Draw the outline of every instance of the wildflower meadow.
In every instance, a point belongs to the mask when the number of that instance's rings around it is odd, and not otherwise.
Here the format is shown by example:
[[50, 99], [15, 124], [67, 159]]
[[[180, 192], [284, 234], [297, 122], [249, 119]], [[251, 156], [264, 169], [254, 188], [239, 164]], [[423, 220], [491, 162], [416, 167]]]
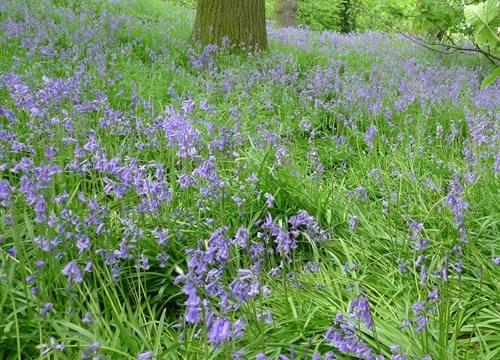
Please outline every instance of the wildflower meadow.
[[214, 45], [202, 47], [189, 41], [194, 12], [175, 3], [161, 0], [0, 0], [0, 359], [122, 359], [126, 360], [195, 359], [315, 360], [338, 359], [395, 360], [500, 359], [500, 79], [486, 87], [479, 86], [493, 67], [484, 57], [471, 53], [444, 54], [430, 51], [399, 35], [373, 31], [345, 34], [268, 26], [269, 50], [259, 53], [230, 52]]

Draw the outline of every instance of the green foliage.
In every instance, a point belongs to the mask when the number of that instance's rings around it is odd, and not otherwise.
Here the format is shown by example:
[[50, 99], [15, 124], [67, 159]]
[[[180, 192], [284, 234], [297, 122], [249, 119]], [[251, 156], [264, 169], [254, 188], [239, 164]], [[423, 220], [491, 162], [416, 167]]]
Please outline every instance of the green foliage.
[[166, 0], [174, 3], [174, 1], [176, 5], [190, 9], [195, 9], [197, 4], [197, 0]]
[[355, 19], [355, 26], [354, 30], [359, 32], [364, 31], [391, 31], [391, 26], [397, 24], [398, 27], [408, 28], [408, 16], [410, 5], [414, 0], [401, 0], [393, 2], [384, 0], [363, 0], [361, 1], [353, 1], [351, 6], [353, 11], [353, 15]]
[[495, 70], [493, 70], [491, 74], [484, 79], [481, 84], [481, 87], [486, 87], [492, 84], [496, 81], [497, 78], [500, 78], [500, 67], [496, 67]]
[[[408, 17], [415, 0], [399, 0], [394, 2], [385, 0], [361, 0], [357, 1], [349, 0], [299, 0], [298, 17], [298, 24], [319, 31], [326, 30], [339, 31], [347, 31], [388, 30], [388, 24], [397, 24], [407, 28], [409, 24]], [[272, 18], [274, 0], [266, 0], [266, 9], [268, 18]]]
[[268, 19], [272, 19], [274, 14], [273, 15], [274, 9], [274, 0], [265, 0], [266, 14], [266, 18]]
[[298, 17], [300, 23], [307, 26], [312, 30], [339, 30], [340, 26], [340, 20], [339, 13], [341, 1], [323, 0], [303, 0], [299, 2]]
[[339, 18], [340, 16], [340, 26], [341, 32], [345, 33], [349, 33], [356, 29], [356, 20], [357, 14], [359, 10], [356, 5], [356, 2], [349, 0], [341, 0], [340, 3]]
[[460, 27], [463, 22], [461, 5], [455, 1], [443, 0], [420, 0], [416, 2], [412, 12], [414, 30], [418, 32], [425, 33], [432, 37], [442, 38], [446, 33], [455, 31]]
[[476, 4], [472, 4], [464, 6], [464, 14], [467, 21], [470, 25], [473, 31], [474, 38], [477, 44], [486, 48], [493, 54], [500, 54], [500, 2], [496, 0], [489, 0]]
[[[161, 119], [167, 106], [181, 108], [183, 99], [208, 100], [217, 113], [199, 113], [201, 120], [231, 129], [235, 121], [224, 114], [233, 106], [241, 114], [238, 123], [253, 142], [242, 139], [219, 164], [227, 193], [226, 201], [200, 207], [194, 192], [175, 192], [175, 207], [187, 212], [185, 219], [163, 210], [154, 223], [165, 221], [175, 235], [171, 240], [169, 268], [160, 269], [152, 259], [152, 271], [140, 271], [132, 264], [123, 267], [121, 276], [115, 280], [96, 254], [94, 270], [83, 284], [69, 288], [59, 268], [63, 260], [56, 259], [37, 274], [41, 293], [34, 297], [26, 281], [40, 253], [32, 241], [39, 225], [29, 218], [30, 205], [21, 203], [22, 195], [16, 195], [13, 226], [4, 225], [7, 211], [0, 207], [0, 231], [4, 244], [0, 244], [0, 359], [80, 359], [92, 342], [99, 341], [104, 358], [134, 360], [138, 351], [153, 350], [156, 360], [231, 359], [231, 350], [245, 349], [244, 359], [254, 359], [256, 353], [264, 350], [271, 360], [295, 348], [298, 359], [310, 359], [313, 352], [333, 350], [322, 337], [337, 313], [346, 311], [355, 288], [366, 288], [376, 322], [376, 332], [359, 335], [390, 357], [390, 346], [396, 342], [409, 351], [408, 359], [421, 359], [423, 354], [431, 354], [433, 359], [497, 359], [500, 352], [499, 267], [491, 262], [491, 255], [500, 255], [498, 181], [492, 173], [492, 163], [481, 171], [477, 183], [465, 184], [466, 199], [470, 206], [466, 221], [470, 236], [463, 276], [454, 275], [439, 288], [443, 301], [423, 334], [398, 328], [403, 319], [412, 316], [411, 301], [426, 298], [431, 282], [420, 285], [413, 267], [403, 274], [398, 269], [398, 258], [418, 256], [409, 243], [407, 223], [413, 219], [425, 222], [425, 234], [432, 242], [428, 265], [437, 270], [447, 244], [457, 237], [445, 204], [450, 167], [466, 169], [464, 146], [479, 146], [464, 139], [460, 130], [455, 141], [446, 140], [452, 133], [450, 119], [465, 127], [463, 107], [471, 105], [471, 88], [464, 89], [456, 105], [438, 102], [428, 112], [414, 103], [407, 111], [381, 115], [363, 109], [363, 94], [357, 84], [378, 81], [377, 92], [390, 82], [414, 84], [413, 79], [424, 72], [399, 74], [383, 66], [401, 55], [432, 76], [442, 61], [452, 69], [473, 61], [463, 72], [479, 72], [479, 59], [443, 58], [392, 38], [375, 45], [354, 40], [339, 47], [313, 40], [305, 49], [273, 40], [270, 52], [255, 57], [221, 53], [217, 58], [217, 71], [195, 70], [188, 62], [200, 54], [188, 42], [193, 13], [163, 0], [121, 0], [118, 5], [107, 5], [111, 14], [127, 17], [113, 34], [103, 27], [108, 69], [105, 78], [96, 73], [84, 89], [91, 100], [99, 88], [109, 99], [111, 109], [122, 112], [128, 127], [143, 118], [146, 125]], [[211, 347], [196, 327], [179, 328], [180, 307], [186, 300], [171, 280], [185, 268], [185, 247], [207, 238], [208, 229], [207, 213], [217, 224], [245, 225], [268, 210], [284, 218], [303, 208], [316, 217], [322, 227], [334, 234], [332, 242], [305, 249], [304, 240], [295, 255], [293, 277], [261, 279], [273, 289], [271, 294], [240, 310], [248, 320], [247, 335], [232, 347]], [[111, 157], [131, 156], [145, 163], [161, 162], [172, 181], [189, 169], [189, 163], [177, 162], [171, 148], [135, 148], [149, 141], [147, 134], [118, 135], [97, 126], [97, 119], [106, 116], [100, 110], [94, 114], [76, 116], [76, 139], [84, 145], [89, 123], [94, 125], [100, 143]], [[1, 39], [0, 73], [16, 71], [38, 85], [44, 76], [66, 78], [74, 74], [75, 60], [50, 59], [36, 54], [30, 58], [16, 40]], [[66, 206], [76, 212], [81, 210], [77, 192], [86, 192], [107, 205], [117, 227], [95, 247], [117, 240], [122, 215], [120, 203], [134, 205], [128, 196], [119, 201], [104, 194], [99, 186], [104, 180], [97, 172], [80, 177], [64, 173], [53, 180], [53, 188], [67, 188], [71, 196]], [[366, 8], [357, 14], [357, 28], [382, 28], [384, 23], [407, 18], [411, 1], [364, 1]], [[273, 194], [277, 202], [271, 211], [256, 194], [240, 213], [229, 199], [243, 183], [232, 172], [245, 176], [257, 173], [259, 192]], [[289, 160], [284, 167], [273, 167], [259, 137], [259, 128], [277, 132], [289, 147]], [[339, 29], [338, 14], [326, 6], [336, 1], [309, 0], [309, 22], [319, 29]], [[62, 125], [60, 131], [51, 139], [40, 136], [29, 128], [2, 130], [6, 134], [17, 131], [43, 149], [48, 141], [61, 149], [56, 158], [63, 162], [73, 157], [73, 147], [64, 144]], [[337, 81], [347, 86], [306, 99], [309, 86], [339, 68]], [[254, 75], [279, 70], [284, 63], [284, 76], [298, 74], [298, 88], [275, 76], [265, 76], [246, 94], [244, 90]], [[307, 152], [313, 144], [327, 169], [325, 176], [313, 182]], [[375, 123], [379, 131], [374, 150], [368, 151], [364, 143], [365, 128]], [[51, 337], [66, 344], [64, 352], [52, 351], [41, 358], [39, 345], [49, 345]], [[272, 311], [274, 323], [267, 326], [256, 320], [256, 309]], [[151, 111], [132, 104], [130, 99], [134, 93], [151, 102]], [[366, 203], [348, 194], [362, 185], [370, 197]], [[46, 318], [40, 316], [40, 307], [48, 300], [55, 302], [54, 311]], [[399, 94], [392, 87], [383, 99], [390, 110]], [[301, 265], [311, 260], [320, 264], [318, 272], [302, 272]], [[298, 124], [306, 116], [311, 122], [313, 130], [307, 134]], [[0, 87], [1, 106], [12, 107], [5, 89]], [[5, 251], [13, 241], [20, 250], [17, 259]], [[349, 214], [360, 220], [356, 229], [348, 230]], [[51, 19], [54, 14], [41, 6], [37, 15]], [[93, 323], [83, 324], [80, 314], [90, 313]], [[328, 102], [336, 108], [316, 107], [312, 101]], [[18, 174], [0, 171], [0, 178], [12, 179]], [[152, 227], [147, 217], [140, 218], [141, 227]], [[236, 91], [223, 91], [227, 78]], [[348, 118], [355, 126], [344, 126], [339, 120]], [[366, 175], [379, 168], [380, 179]], [[345, 265], [356, 265], [357, 271], [345, 271]], [[346, 94], [352, 94], [352, 108], [348, 107]], [[322, 4], [323, 12], [312, 13], [313, 8]], [[425, 185], [427, 180], [435, 183], [435, 189]], [[179, 95], [173, 98], [167, 89], [172, 89]], [[182, 0], [190, 8], [195, 1]], [[95, 18], [83, 19], [95, 26]], [[144, 238], [139, 242], [148, 244], [152, 239]], [[443, 125], [443, 136], [435, 133]], [[60, 34], [62, 42], [71, 35]], [[69, 104], [58, 115], [64, 116]], [[0, 11], [0, 20], [8, 16]]]
[[191, 9], [195, 9], [197, 5], [197, 0], [177, 0], [177, 4], [180, 6], [187, 7], [185, 8]]

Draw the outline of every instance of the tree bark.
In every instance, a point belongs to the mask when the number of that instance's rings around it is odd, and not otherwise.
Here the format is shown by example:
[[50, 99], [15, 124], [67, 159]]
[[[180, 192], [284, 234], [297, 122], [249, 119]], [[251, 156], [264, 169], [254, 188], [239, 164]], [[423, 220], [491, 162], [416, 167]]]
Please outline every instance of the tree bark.
[[204, 45], [214, 44], [220, 46], [230, 45], [238, 49], [253, 51], [254, 50], [263, 50], [267, 48], [267, 39], [265, 13], [265, 0], [198, 0], [196, 15], [192, 35], [192, 39]]
[[298, 6], [298, 0], [276, 0], [274, 9], [275, 15], [275, 19], [281, 27], [296, 27], [297, 23], [296, 19]]

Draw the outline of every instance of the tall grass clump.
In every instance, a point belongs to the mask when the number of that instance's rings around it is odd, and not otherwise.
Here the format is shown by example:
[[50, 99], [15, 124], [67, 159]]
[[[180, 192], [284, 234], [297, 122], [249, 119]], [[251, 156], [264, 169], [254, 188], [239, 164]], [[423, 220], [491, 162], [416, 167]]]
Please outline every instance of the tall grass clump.
[[264, 54], [233, 54], [212, 46], [201, 49], [188, 42], [192, 13], [160, 0], [27, 1], [3, 0], [0, 9], [0, 359], [492, 359], [500, 358], [500, 204], [499, 81], [482, 90], [479, 85], [490, 69], [480, 58], [464, 54], [448, 57], [422, 49], [400, 37], [377, 32], [343, 35], [330, 32], [315, 33], [302, 29], [268, 29], [272, 48]]

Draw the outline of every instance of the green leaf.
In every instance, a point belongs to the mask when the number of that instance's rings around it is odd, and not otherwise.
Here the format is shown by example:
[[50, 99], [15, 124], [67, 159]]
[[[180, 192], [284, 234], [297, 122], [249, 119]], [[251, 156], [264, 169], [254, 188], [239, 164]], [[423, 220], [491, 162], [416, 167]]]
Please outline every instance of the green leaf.
[[494, 69], [490, 75], [489, 75], [483, 80], [481, 84], [481, 88], [487, 87], [488, 86], [495, 82], [495, 81], [499, 76], [500, 78], [500, 67], [498, 67]]
[[500, 36], [499, 32], [500, 26], [500, 3], [496, 0], [488, 0], [481, 3], [468, 5], [464, 6], [464, 16], [473, 29], [476, 42], [481, 45], [485, 46], [489, 46], [492, 52], [496, 52], [500, 47]]

